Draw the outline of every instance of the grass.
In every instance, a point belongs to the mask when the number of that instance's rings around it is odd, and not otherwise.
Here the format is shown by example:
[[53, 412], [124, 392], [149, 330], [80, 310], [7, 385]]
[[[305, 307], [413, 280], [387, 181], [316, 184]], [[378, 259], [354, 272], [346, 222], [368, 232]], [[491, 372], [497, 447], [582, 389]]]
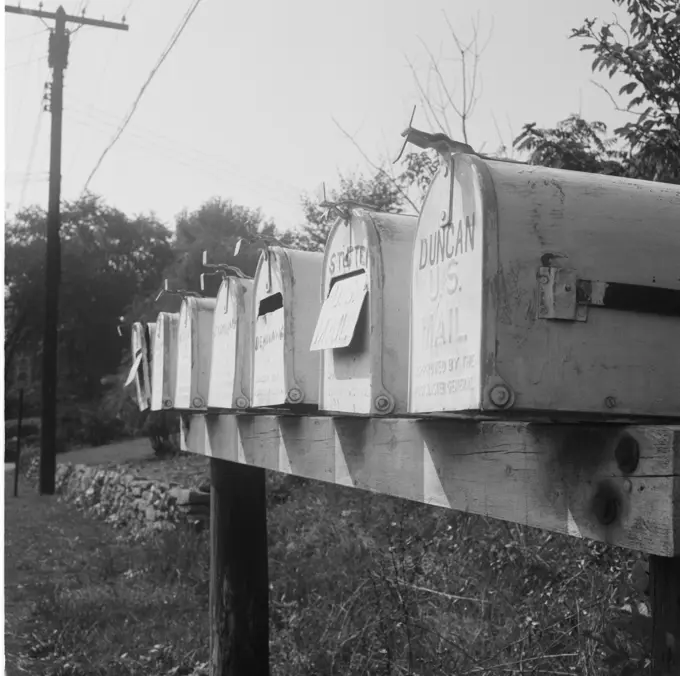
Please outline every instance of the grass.
[[[349, 489], [273, 474], [269, 474], [269, 532], [271, 669], [274, 676], [314, 676], [327, 674], [436, 675], [579, 674], [645, 674], [650, 621], [644, 612], [644, 597], [629, 585], [629, 575], [636, 556], [624, 550]], [[127, 542], [103, 524], [50, 497], [39, 497], [22, 484], [19, 500], [6, 497], [6, 574], [8, 674], [93, 675], [182, 674], [208, 659], [208, 542], [205, 535], [174, 533], [146, 542]]]

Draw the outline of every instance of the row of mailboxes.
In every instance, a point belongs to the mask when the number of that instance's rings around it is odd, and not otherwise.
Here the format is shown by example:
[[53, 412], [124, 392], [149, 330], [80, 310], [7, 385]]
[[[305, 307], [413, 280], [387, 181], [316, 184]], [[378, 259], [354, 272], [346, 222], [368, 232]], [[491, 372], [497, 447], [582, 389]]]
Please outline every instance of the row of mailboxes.
[[324, 254], [269, 247], [261, 255], [254, 280], [226, 277], [216, 299], [185, 298], [179, 316], [161, 313], [156, 323], [151, 409], [170, 407], [183, 410], [278, 408], [305, 404], [334, 414], [442, 416], [452, 415], [605, 416], [612, 419], [649, 416], [680, 418], [680, 187], [489, 160], [468, 154], [444, 154], [418, 217], [380, 213], [357, 205], [348, 208], [332, 227]]

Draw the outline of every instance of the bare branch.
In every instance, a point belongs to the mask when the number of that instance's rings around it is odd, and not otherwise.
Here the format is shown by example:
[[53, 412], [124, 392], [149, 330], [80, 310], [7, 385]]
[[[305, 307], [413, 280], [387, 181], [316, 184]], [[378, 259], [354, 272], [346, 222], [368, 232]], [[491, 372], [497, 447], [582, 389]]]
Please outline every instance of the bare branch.
[[410, 198], [407, 193], [392, 176], [381, 167], [376, 164], [372, 161], [370, 159], [352, 136], [341, 126], [337, 120], [333, 117], [333, 122], [343, 134], [354, 146], [359, 152], [364, 159], [376, 172], [385, 176], [395, 187], [408, 204], [413, 208], [416, 213], [419, 213], [419, 209]]
[[419, 77], [415, 68], [411, 61], [407, 57], [406, 60], [411, 70], [425, 108], [429, 110], [437, 125], [442, 131], [446, 130], [445, 124], [441, 122], [435, 111], [430, 99], [426, 91], [423, 87]]
[[641, 116], [641, 112], [632, 110], [625, 108], [621, 108], [616, 100], [609, 90], [605, 86], [591, 78], [590, 82], [597, 87], [603, 91], [607, 95], [617, 111], [633, 115], [637, 117]]
[[420, 41], [428, 55], [430, 60], [430, 72], [434, 71], [437, 76], [439, 85], [443, 90], [451, 107], [453, 108], [457, 115], [462, 116], [463, 114], [458, 108], [452, 98], [444, 79], [443, 75], [436, 59], [423, 40], [419, 38]]

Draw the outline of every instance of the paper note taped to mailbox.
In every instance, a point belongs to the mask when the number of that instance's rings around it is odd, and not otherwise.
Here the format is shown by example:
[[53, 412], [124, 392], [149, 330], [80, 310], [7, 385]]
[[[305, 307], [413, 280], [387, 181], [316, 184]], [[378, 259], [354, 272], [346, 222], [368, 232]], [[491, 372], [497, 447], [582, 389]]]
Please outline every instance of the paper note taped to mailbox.
[[367, 291], [367, 276], [365, 272], [360, 274], [338, 280], [333, 285], [329, 294], [322, 307], [310, 348], [311, 351], [342, 348], [346, 347], [351, 343]]

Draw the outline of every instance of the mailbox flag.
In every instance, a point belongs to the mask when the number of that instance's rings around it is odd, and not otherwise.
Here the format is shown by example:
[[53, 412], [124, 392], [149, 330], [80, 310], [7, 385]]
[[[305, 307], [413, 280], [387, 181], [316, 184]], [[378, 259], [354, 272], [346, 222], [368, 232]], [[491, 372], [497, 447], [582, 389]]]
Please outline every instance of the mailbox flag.
[[129, 386], [133, 382], [136, 375], [139, 369], [140, 364], [142, 359], [142, 352], [140, 349], [137, 354], [128, 377], [125, 383], [125, 387]]

